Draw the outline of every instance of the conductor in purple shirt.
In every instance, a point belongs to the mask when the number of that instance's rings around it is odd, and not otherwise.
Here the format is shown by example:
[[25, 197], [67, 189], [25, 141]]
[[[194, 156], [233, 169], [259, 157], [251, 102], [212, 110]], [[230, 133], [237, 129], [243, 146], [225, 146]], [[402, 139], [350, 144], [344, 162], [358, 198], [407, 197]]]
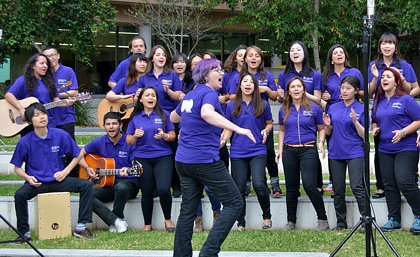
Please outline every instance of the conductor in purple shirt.
[[226, 238], [232, 226], [242, 210], [243, 201], [239, 191], [224, 164], [219, 157], [220, 137], [222, 129], [227, 129], [241, 135], [246, 135], [255, 143], [255, 139], [249, 129], [241, 128], [224, 118], [216, 90], [222, 86], [223, 72], [220, 61], [213, 59], [199, 61], [193, 72], [193, 78], [198, 84], [195, 89], [188, 93], [170, 116], [172, 122], [180, 122], [181, 131], [179, 139], [179, 145], [175, 156], [176, 168], [181, 180], [182, 196], [180, 215], [178, 219], [174, 243], [174, 257], [192, 256], [192, 247], [191, 242], [194, 221], [204, 185], [208, 186], [222, 204], [223, 208], [219, 217], [210, 231], [208, 237], [201, 250], [199, 256], [217, 256], [220, 251], [220, 246]]

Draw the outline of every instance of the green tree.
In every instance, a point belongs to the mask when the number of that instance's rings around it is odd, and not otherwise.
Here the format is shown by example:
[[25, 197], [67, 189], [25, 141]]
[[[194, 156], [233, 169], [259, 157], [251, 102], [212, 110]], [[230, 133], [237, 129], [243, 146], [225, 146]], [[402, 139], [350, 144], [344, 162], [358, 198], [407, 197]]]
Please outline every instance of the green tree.
[[76, 59], [88, 65], [97, 52], [95, 47], [95, 43], [98, 33], [106, 32], [114, 25], [116, 12], [108, 0], [44, 0], [40, 1], [26, 0], [0, 0], [0, 26], [3, 30], [3, 47], [0, 51], [0, 61], [17, 50], [23, 45], [32, 45], [36, 47], [36, 42], [40, 42], [44, 45], [49, 44], [67, 44], [69, 48], [75, 55]]

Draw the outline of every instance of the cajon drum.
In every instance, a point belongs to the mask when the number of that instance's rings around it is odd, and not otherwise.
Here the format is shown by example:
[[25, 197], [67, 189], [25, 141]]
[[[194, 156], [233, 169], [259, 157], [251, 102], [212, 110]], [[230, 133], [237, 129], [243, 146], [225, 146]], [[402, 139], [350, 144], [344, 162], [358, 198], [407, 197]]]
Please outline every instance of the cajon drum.
[[72, 233], [71, 228], [70, 199], [70, 192], [55, 192], [53, 193], [49, 193], [39, 194], [35, 202], [35, 222], [36, 224], [35, 229], [35, 233], [40, 240], [48, 239], [61, 238], [71, 236]]

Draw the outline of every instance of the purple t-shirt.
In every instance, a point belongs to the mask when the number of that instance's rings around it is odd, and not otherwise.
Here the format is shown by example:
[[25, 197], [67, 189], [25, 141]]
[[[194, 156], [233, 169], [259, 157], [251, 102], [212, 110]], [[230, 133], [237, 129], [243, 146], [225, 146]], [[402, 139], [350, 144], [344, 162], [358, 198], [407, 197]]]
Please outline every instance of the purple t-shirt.
[[[42, 79], [38, 79], [38, 86], [34, 90], [31, 96], [26, 87], [24, 76], [19, 76], [9, 89], [8, 92], [12, 94], [19, 100], [32, 96], [38, 99], [40, 103], [44, 104], [47, 103], [53, 102], [53, 100], [50, 96], [48, 89], [44, 83]], [[48, 127], [57, 127], [57, 121], [56, 112], [49, 108], [48, 113]], [[55, 108], [61, 108], [60, 106]]]
[[218, 100], [218, 93], [207, 86], [203, 84], [198, 84], [195, 89], [189, 92], [183, 99], [176, 109], [176, 113], [181, 116], [180, 126], [181, 128], [175, 160], [182, 163], [214, 163], [220, 159], [219, 155], [220, 137], [222, 129], [207, 123], [201, 116], [201, 109], [203, 105], [208, 104], [212, 105], [219, 114], [224, 115]]
[[[405, 77], [406, 81], [412, 83], [417, 82], [417, 79], [416, 74], [411, 64], [410, 64], [404, 60], [400, 60], [400, 64], [399, 67], [395, 59], [390, 65], [390, 67], [393, 67], [398, 69], [401, 74]], [[382, 59], [379, 63], [379, 65], [374, 61], [371, 62], [368, 69], [368, 80], [370, 83], [373, 79], [373, 76], [371, 72], [371, 68], [373, 64], [376, 64], [376, 67], [378, 71], [378, 83], [376, 88], [376, 92], [377, 92], [380, 86], [380, 81], [382, 76], [382, 72], [385, 67], [387, 67]]]
[[73, 158], [78, 156], [80, 149], [68, 133], [63, 130], [49, 127], [47, 137], [43, 139], [37, 136], [34, 131], [31, 132], [21, 138], [16, 146], [13, 156], [10, 163], [20, 168], [25, 161], [27, 175], [35, 176], [37, 180], [41, 182], [48, 182], [57, 181], [54, 177], [55, 173], [64, 169], [63, 158], [66, 155], [71, 155]]
[[322, 78], [320, 73], [313, 69], [312, 70], [311, 68], [312, 72], [311, 76], [306, 76], [301, 74], [294, 71], [290, 71], [287, 75], [285, 75], [285, 71], [281, 71], [278, 78], [278, 86], [282, 88], [284, 90], [286, 90], [287, 83], [292, 79], [296, 77], [297, 77], [301, 78], [304, 82], [306, 86], [306, 92], [313, 95], [315, 90], [321, 91], [321, 82]]
[[416, 144], [417, 133], [413, 133], [406, 136], [396, 143], [392, 143], [391, 141], [395, 134], [391, 132], [395, 130], [400, 130], [412, 123], [412, 122], [420, 119], [420, 107], [416, 100], [411, 95], [404, 95], [402, 96], [392, 96], [389, 100], [384, 96], [380, 98], [376, 111], [375, 119], [380, 128], [379, 139], [379, 151], [384, 153], [393, 154], [404, 151], [418, 151]]
[[151, 86], [157, 91], [159, 104], [161, 108], [169, 112], [175, 109], [178, 103], [171, 98], [164, 90], [164, 88], [162, 84], [162, 80], [167, 80], [169, 88], [173, 91], [182, 91], [182, 83], [179, 79], [178, 75], [172, 71], [161, 73], [157, 79], [155, 76], [152, 69], [150, 73], [146, 74], [141, 77], [139, 82], [140, 88], [148, 87]]
[[[271, 90], [276, 91], [277, 91], [277, 87], [275, 82], [274, 77], [271, 72], [267, 71], [266, 70], [266, 75], [264, 79], [262, 81], [260, 78], [261, 75], [259, 71], [255, 74], [255, 75], [258, 81], [258, 86], [268, 86]], [[238, 73], [233, 75], [232, 76], [230, 80], [229, 90], [229, 94], [236, 94], [236, 92], [240, 82], [240, 74]], [[263, 92], [265, 93], [261, 93], [261, 97], [266, 101], [268, 101], [268, 92]]]
[[328, 100], [326, 109], [328, 110], [329, 106], [340, 101], [340, 94], [341, 94], [340, 90], [341, 80], [345, 77], [350, 76], [354, 76], [358, 78], [360, 82], [360, 90], [364, 90], [364, 81], [363, 77], [361, 73], [358, 69], [354, 68], [344, 68], [339, 77], [335, 72], [331, 74], [327, 81], [322, 90], [323, 92], [328, 91], [331, 97], [329, 101]]
[[136, 129], [142, 128], [144, 131], [144, 135], [137, 139], [133, 153], [134, 157], [145, 158], [153, 158], [165, 156], [172, 154], [172, 150], [169, 143], [162, 139], [155, 139], [154, 135], [158, 133], [158, 128], [161, 128], [166, 134], [170, 131], [174, 131], [174, 124], [170, 121], [168, 113], [167, 114], [166, 110], [164, 114], [166, 118], [165, 126], [163, 126], [163, 121], [159, 115], [153, 111], [149, 116], [143, 111], [140, 113], [135, 115], [129, 122], [127, 130], [127, 134], [133, 135]]
[[241, 114], [238, 116], [233, 116], [234, 104], [234, 100], [228, 103], [226, 111], [226, 118], [232, 122], [240, 127], [250, 129], [252, 133], [256, 140], [256, 143], [254, 143], [246, 136], [233, 133], [231, 140], [230, 154], [231, 158], [241, 158], [250, 157], [258, 155], [267, 155], [267, 147], [265, 143], [262, 143], [263, 138], [261, 132], [266, 126], [265, 121], [272, 121], [272, 116], [269, 104], [264, 101], [265, 109], [263, 113], [260, 117], [256, 117], [253, 112], [253, 106], [251, 101], [247, 106], [245, 102], [242, 102]]
[[[72, 68], [60, 64], [58, 70], [54, 73], [54, 77], [56, 84], [57, 90], [59, 90], [58, 94], [64, 92], [71, 90], [78, 90], [78, 82], [75, 73]], [[58, 126], [76, 122], [74, 105], [67, 107], [60, 107], [53, 110], [56, 114], [57, 120], [57, 124]]]
[[336, 160], [346, 160], [364, 157], [363, 145], [363, 139], [358, 134], [355, 126], [352, 121], [352, 117], [351, 108], [355, 110], [359, 122], [363, 127], [364, 123], [364, 109], [363, 105], [356, 101], [355, 101], [347, 107], [342, 100], [340, 102], [333, 104], [329, 109], [328, 114], [331, 119], [331, 124], [333, 127], [332, 133], [328, 145], [328, 158]]
[[[225, 72], [223, 77], [222, 84], [222, 88], [227, 91], [224, 91], [228, 93], [230, 93], [229, 92], [231, 85], [232, 81], [231, 81], [233, 77], [238, 76], [239, 76], [239, 73], [237, 69], [234, 69], [230, 72]], [[235, 86], [237, 89], [236, 85]]]
[[128, 68], [131, 57], [130, 55], [129, 57], [125, 59], [119, 63], [116, 69], [111, 75], [108, 82], [112, 82], [117, 83], [118, 81], [126, 76], [128, 72]]
[[139, 81], [137, 81], [133, 83], [128, 87], [127, 84], [127, 78], [123, 78], [118, 81], [118, 83], [110, 90], [116, 94], [122, 94], [124, 95], [135, 94], [136, 92], [140, 87]]
[[[96, 154], [106, 158], [113, 158], [115, 162], [115, 168], [120, 169], [124, 167], [131, 167], [131, 162], [134, 158], [132, 155], [135, 145], [128, 145], [126, 141], [126, 136], [127, 135], [123, 134], [119, 141], [115, 144], [111, 141], [107, 135], [102, 136], [93, 140], [84, 147], [87, 154]], [[128, 176], [124, 177], [117, 174], [116, 177], [121, 179], [132, 178], [132, 176]]]
[[285, 124], [284, 121], [284, 107], [281, 108], [279, 112], [279, 125], [285, 126], [284, 144], [305, 144], [316, 141], [317, 129], [317, 125], [323, 124], [322, 113], [321, 108], [313, 103], [311, 103], [311, 110], [306, 109], [301, 105], [298, 112], [292, 103], [291, 112]]

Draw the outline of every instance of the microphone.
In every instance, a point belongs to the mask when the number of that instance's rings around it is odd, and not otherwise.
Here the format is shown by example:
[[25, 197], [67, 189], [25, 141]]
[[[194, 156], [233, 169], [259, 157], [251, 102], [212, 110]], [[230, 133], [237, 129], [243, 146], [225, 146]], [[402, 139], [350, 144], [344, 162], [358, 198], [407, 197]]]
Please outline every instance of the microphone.
[[375, 10], [375, 0], [367, 0], [367, 15], [370, 17], [374, 16]]

